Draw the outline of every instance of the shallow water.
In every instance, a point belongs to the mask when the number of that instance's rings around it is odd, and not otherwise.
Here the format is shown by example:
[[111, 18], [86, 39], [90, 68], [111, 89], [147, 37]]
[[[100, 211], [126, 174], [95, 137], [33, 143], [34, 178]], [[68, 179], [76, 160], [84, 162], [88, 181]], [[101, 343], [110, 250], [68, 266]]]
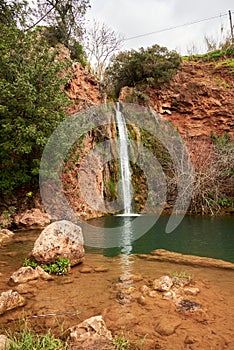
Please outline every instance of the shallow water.
[[[137, 291], [145, 284], [163, 275], [175, 272], [185, 271], [193, 276], [193, 280], [197, 281], [200, 292], [195, 300], [202, 305], [209, 318], [209, 325], [212, 329], [213, 334], [224, 335], [232, 348], [234, 300], [233, 290], [234, 286], [234, 271], [214, 268], [204, 268], [175, 264], [166, 262], [148, 261], [129, 253], [134, 251], [145, 252], [135, 244], [140, 242], [133, 242], [133, 250], [129, 250], [129, 240], [125, 238], [125, 246], [117, 249], [101, 249], [86, 247], [85, 263], [74, 267], [68, 275], [55, 277], [53, 281], [33, 281], [25, 287], [29, 289], [25, 295], [27, 302], [25, 306], [6, 313], [0, 317], [0, 324], [4, 327], [17, 329], [20, 319], [27, 317], [34, 330], [41, 331], [51, 328], [61, 336], [61, 327], [65, 329], [95, 315], [103, 314], [108, 326], [112, 332], [117, 332], [121, 329], [135, 334], [137, 326], [139, 334], [142, 338], [147, 334], [149, 339], [154, 339], [155, 335], [154, 328], [158, 315], [171, 313], [176, 317], [180, 317], [183, 324], [175, 335], [162, 340], [162, 342], [169, 341], [165, 344], [167, 349], [182, 348], [185, 330], [189, 335], [195, 330], [196, 334], [206, 339], [207, 331], [207, 323], [194, 323], [193, 317], [178, 316], [174, 305], [167, 301], [163, 301], [160, 295], [155, 299], [148, 297], [146, 307], [142, 307], [135, 299], [127, 305], [121, 305], [118, 300], [119, 288], [125, 288], [123, 281], [131, 274], [140, 276], [140, 280], [127, 285], [127, 289], [132, 288]], [[12, 273], [21, 266], [24, 259], [32, 249], [33, 243], [40, 231], [22, 231], [16, 233], [15, 237], [1, 248], [0, 263], [0, 293], [10, 288], [7, 283]], [[202, 340], [203, 349], [210, 349], [210, 342], [214, 343], [216, 339], [211, 338], [207, 347]], [[93, 269], [91, 273], [81, 273], [84, 267]], [[121, 250], [129, 254], [112, 256]], [[180, 347], [172, 347], [175, 341], [181, 342]], [[98, 268], [104, 272], [96, 272], [94, 268]], [[66, 314], [77, 311], [77, 315]], [[56, 314], [56, 317], [46, 316], [49, 314]], [[147, 249], [156, 247], [152, 244]]]

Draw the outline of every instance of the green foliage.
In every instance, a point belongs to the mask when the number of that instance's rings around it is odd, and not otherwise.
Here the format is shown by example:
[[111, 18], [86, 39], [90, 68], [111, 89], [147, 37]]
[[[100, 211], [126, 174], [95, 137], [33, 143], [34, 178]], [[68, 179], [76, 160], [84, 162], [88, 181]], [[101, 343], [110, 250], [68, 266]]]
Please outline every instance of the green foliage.
[[226, 133], [223, 135], [216, 135], [212, 132], [211, 131], [211, 135], [212, 141], [213, 141], [215, 145], [223, 147], [227, 145], [229, 143], [230, 139], [230, 135], [227, 133]]
[[126, 337], [117, 335], [114, 338], [114, 342], [113, 340], [114, 345], [114, 349], [117, 350], [129, 350], [130, 348], [129, 349], [130, 344], [128, 339]]
[[79, 42], [75, 41], [73, 43], [69, 45], [69, 47], [71, 54], [71, 59], [79, 62], [85, 67], [87, 64], [86, 59], [85, 61], [86, 54], [84, 50], [82, 45]]
[[15, 26], [20, 25], [21, 27], [25, 27], [26, 25], [27, 20], [30, 20], [30, 15], [32, 14], [32, 10], [30, 9], [28, 5], [28, 1], [23, 0], [23, 1], [16, 0], [10, 1], [0, 0], [0, 21], [1, 25], [11, 26]]
[[192, 279], [192, 275], [189, 273], [185, 271], [182, 271], [178, 272], [177, 271], [170, 273], [171, 278], [172, 277], [176, 277], [178, 278], [191, 280]]
[[0, 88], [1, 92], [0, 101], [0, 156], [2, 160], [0, 182], [0, 189], [3, 191], [11, 191], [24, 184], [31, 183], [37, 184], [40, 160], [43, 149], [48, 139], [53, 131], [65, 117], [65, 110], [68, 105], [68, 99], [63, 91], [62, 86], [68, 81], [68, 77], [62, 78], [66, 65], [60, 62], [56, 62], [56, 50], [52, 51], [44, 38], [36, 32], [29, 32], [25, 33], [13, 27], [1, 26], [0, 39]]
[[10, 227], [13, 220], [12, 216], [14, 213], [16, 209], [14, 206], [10, 206], [8, 210], [3, 210], [0, 216], [0, 229], [4, 229], [5, 228]]
[[233, 56], [234, 52], [234, 48], [233, 46], [225, 49], [220, 49], [209, 52], [204, 54], [200, 54], [188, 56], [183, 57], [183, 59], [185, 59], [195, 61], [217, 61], [221, 59], [227, 59], [232, 56]]
[[174, 51], [170, 51], [166, 48], [155, 45], [146, 49], [140, 47], [139, 51], [133, 50], [120, 53], [112, 58], [109, 65], [106, 70], [106, 76], [107, 84], [112, 87], [117, 95], [123, 86], [128, 86], [132, 87], [140, 83], [140, 84], [145, 83], [151, 85], [161, 85], [171, 80], [179, 66], [181, 62], [179, 54]]
[[[65, 0], [61, 1], [53, 0], [37, 0], [38, 9], [41, 16], [47, 15], [44, 20], [47, 26], [49, 26], [51, 31], [60, 43], [64, 44], [68, 47], [72, 40], [74, 39], [82, 38], [84, 31], [83, 19], [86, 12], [89, 7], [89, 0]], [[51, 11], [48, 13], [49, 9]]]
[[63, 350], [67, 349], [67, 346], [62, 340], [58, 339], [52, 334], [50, 328], [45, 335], [34, 333], [29, 327], [26, 321], [25, 321], [24, 325], [20, 325], [19, 331], [15, 332], [8, 332], [7, 336], [9, 340], [9, 350]]
[[30, 267], [35, 268], [38, 266], [42, 267], [44, 270], [46, 272], [50, 274], [63, 275], [68, 273], [68, 270], [70, 266], [70, 260], [67, 258], [59, 258], [56, 262], [48, 264], [41, 264], [36, 262], [36, 261], [29, 259], [25, 259], [24, 263], [23, 264], [24, 267]]

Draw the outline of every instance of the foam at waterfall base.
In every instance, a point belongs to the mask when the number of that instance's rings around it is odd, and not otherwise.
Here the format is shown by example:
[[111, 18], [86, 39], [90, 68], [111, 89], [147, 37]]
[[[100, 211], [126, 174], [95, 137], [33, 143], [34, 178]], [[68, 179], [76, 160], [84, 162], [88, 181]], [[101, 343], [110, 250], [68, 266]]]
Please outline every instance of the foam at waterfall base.
[[125, 213], [121, 214], [117, 214], [114, 216], [128, 217], [133, 217], [142, 216], [142, 214], [134, 213]]

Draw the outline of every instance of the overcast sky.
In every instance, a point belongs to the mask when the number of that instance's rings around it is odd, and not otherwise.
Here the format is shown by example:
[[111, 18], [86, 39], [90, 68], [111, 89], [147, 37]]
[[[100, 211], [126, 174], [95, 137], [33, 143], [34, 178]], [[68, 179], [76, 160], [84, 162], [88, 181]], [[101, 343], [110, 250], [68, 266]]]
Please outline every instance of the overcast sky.
[[221, 33], [221, 28], [223, 28], [223, 33], [230, 32], [230, 26], [228, 14], [228, 10], [233, 11], [232, 16], [234, 25], [234, 0], [91, 0], [91, 8], [88, 12], [87, 18], [91, 23], [93, 18], [102, 23], [106, 24], [117, 32], [121, 34], [127, 39], [139, 35], [160, 30], [179, 25], [225, 14], [226, 16], [219, 17], [215, 19], [185, 26], [180, 28], [125, 41], [123, 46], [123, 50], [132, 48], [137, 49], [140, 47], [148, 47], [158, 43], [161, 46], [165, 46], [170, 50], [174, 49], [183, 54], [187, 54], [188, 50], [204, 52], [204, 36], [215, 37], [220, 39]]

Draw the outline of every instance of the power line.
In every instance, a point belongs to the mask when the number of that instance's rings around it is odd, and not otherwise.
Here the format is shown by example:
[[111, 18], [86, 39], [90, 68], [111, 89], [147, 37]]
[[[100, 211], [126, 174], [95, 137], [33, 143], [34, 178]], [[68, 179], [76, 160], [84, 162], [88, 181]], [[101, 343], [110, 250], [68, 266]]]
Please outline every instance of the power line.
[[32, 29], [37, 25], [44, 19], [46, 18], [51, 11], [55, 8], [58, 3], [58, 0], [57, 0], [55, 4], [53, 5], [52, 6], [43, 16], [32, 25], [25, 30], [28, 31]]
[[[223, 17], [229, 15], [227, 14], [221, 14], [219, 15], [203, 19], [190, 22], [179, 25], [173, 26], [159, 30], [138, 35], [124, 39], [124, 41], [130, 40], [142, 37], [148, 36], [154, 34], [162, 33], [163, 32], [172, 30], [183, 27], [199, 23], [206, 21], [207, 21]], [[234, 13], [234, 11], [231, 12]]]

